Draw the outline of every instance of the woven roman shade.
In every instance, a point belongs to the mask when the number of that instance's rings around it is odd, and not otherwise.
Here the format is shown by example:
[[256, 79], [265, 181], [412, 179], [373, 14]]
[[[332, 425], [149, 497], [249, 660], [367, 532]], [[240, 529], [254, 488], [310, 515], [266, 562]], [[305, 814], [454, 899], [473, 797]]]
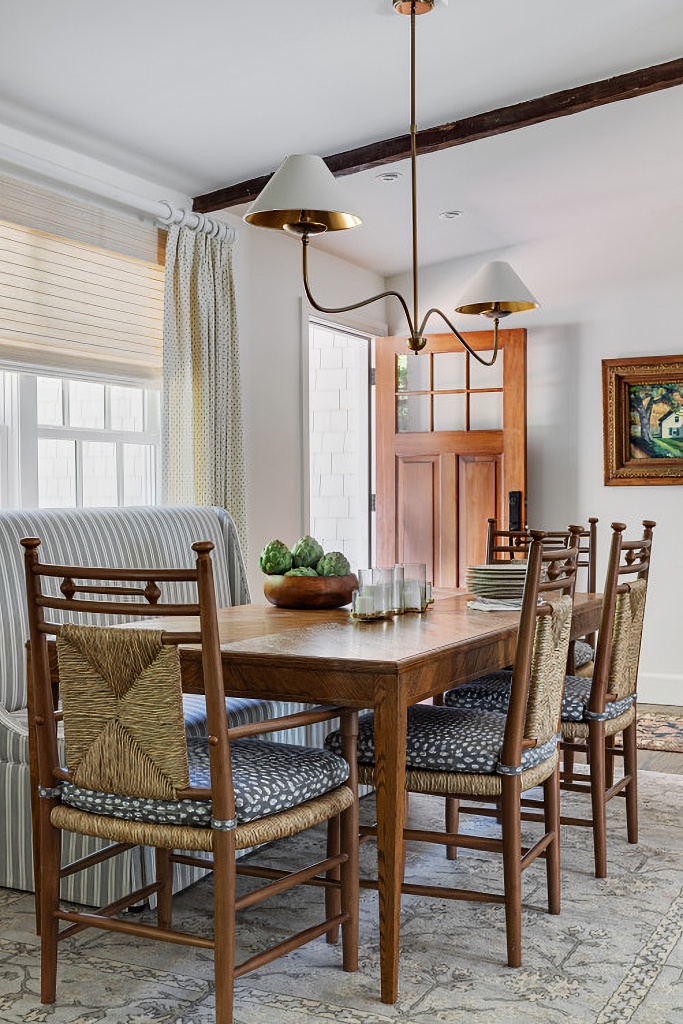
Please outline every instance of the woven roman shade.
[[73, 372], [121, 377], [134, 382], [153, 382], [161, 377], [163, 322], [163, 261], [158, 230], [153, 225], [0, 177], [0, 361], [38, 371]]

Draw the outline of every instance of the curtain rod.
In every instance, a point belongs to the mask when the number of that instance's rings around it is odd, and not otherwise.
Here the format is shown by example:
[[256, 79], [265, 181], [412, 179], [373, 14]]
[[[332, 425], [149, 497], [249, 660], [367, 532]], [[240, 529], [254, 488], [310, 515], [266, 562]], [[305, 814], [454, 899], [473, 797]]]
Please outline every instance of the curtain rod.
[[86, 202], [108, 208], [146, 216], [160, 227], [168, 229], [174, 223], [233, 244], [238, 240], [238, 232], [223, 221], [179, 207], [169, 200], [152, 201], [144, 198], [140, 195], [106, 182], [89, 174], [68, 169], [55, 162], [16, 149], [0, 140], [0, 172]]

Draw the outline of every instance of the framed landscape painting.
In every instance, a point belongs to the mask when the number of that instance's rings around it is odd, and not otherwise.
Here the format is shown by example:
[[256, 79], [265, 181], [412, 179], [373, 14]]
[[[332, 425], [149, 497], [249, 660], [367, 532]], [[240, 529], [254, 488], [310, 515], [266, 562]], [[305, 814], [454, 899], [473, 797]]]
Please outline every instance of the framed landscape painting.
[[683, 355], [602, 361], [603, 387], [603, 417], [605, 485], [650, 485], [683, 484]]

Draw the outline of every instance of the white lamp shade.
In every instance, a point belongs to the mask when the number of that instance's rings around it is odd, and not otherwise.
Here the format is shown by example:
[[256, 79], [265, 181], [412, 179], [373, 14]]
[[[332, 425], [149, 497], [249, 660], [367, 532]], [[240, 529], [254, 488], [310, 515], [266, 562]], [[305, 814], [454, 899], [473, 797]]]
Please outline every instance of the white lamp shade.
[[539, 304], [509, 264], [503, 261], [493, 261], [482, 267], [465, 288], [456, 311], [467, 314], [478, 314], [482, 313], [491, 315], [512, 313], [536, 308]]
[[244, 215], [244, 220], [253, 225], [278, 229], [288, 228], [303, 233], [309, 229], [312, 234], [325, 230], [341, 230], [358, 226], [362, 222], [359, 217], [347, 211], [352, 205], [343, 186], [334, 178], [321, 157], [313, 155], [289, 155]]

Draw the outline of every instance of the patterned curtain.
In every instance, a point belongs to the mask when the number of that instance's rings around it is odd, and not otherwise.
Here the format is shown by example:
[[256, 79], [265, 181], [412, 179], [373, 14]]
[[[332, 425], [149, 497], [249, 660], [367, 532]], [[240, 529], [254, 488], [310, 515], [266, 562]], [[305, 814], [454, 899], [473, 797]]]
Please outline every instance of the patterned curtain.
[[237, 324], [232, 268], [232, 245], [184, 227], [172, 226], [168, 232], [165, 283], [162, 413], [162, 502], [171, 505], [216, 505], [227, 509], [235, 522], [244, 552], [246, 543], [246, 496], [243, 428]]

